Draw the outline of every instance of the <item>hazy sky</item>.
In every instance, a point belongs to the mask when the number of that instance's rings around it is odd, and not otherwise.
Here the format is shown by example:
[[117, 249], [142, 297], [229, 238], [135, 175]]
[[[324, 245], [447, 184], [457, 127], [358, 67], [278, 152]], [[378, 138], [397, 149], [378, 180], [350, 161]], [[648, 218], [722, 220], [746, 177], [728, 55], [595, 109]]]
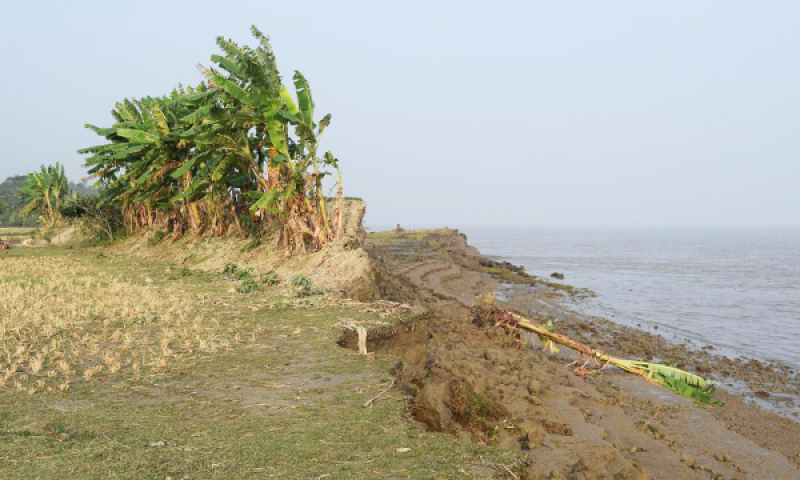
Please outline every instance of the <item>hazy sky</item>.
[[298, 68], [310, 80], [320, 116], [331, 111], [334, 119], [322, 146], [335, 152], [344, 166], [346, 194], [368, 200], [368, 225], [379, 226], [400, 223], [407, 226], [534, 225], [800, 225], [800, 1], [721, 1], [645, 2], [639, 1], [401, 2], [141, 1], [4, 2], [0, 19], [0, 92], [0, 177], [28, 172], [42, 163], [63, 162], [73, 180], [84, 175], [77, 149], [100, 141], [83, 123], [111, 124], [110, 109], [121, 98], [165, 94], [179, 83], [196, 85], [201, 78], [195, 66], [217, 52], [216, 35], [253, 44], [248, 28], [253, 23], [270, 36], [285, 78]]

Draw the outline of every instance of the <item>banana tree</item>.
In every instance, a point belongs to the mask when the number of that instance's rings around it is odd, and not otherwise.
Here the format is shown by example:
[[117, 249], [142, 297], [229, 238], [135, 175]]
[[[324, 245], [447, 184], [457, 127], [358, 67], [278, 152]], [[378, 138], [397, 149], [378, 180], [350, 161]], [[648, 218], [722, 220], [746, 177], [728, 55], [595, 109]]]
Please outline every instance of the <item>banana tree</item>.
[[[320, 247], [332, 238], [322, 187], [322, 172], [317, 154], [320, 136], [330, 122], [330, 115], [323, 117], [317, 126], [313, 120], [313, 101], [307, 80], [298, 71], [294, 74], [297, 102], [280, 80], [280, 75], [269, 40], [254, 26], [251, 31], [261, 44], [254, 50], [220, 38], [216, 42], [227, 55], [211, 57], [218, 67], [203, 71], [216, 87], [224, 92], [220, 98], [231, 119], [251, 131], [248, 146], [243, 135], [227, 135], [221, 130], [217, 131], [217, 141], [221, 138], [228, 151], [233, 152], [251, 167], [262, 188], [245, 193], [253, 200], [251, 211], [260, 215], [264, 213], [274, 215], [281, 225], [284, 242], [290, 249], [303, 250], [308, 242]], [[289, 125], [294, 127], [294, 136], [290, 135]]]
[[181, 87], [173, 91], [171, 97], [149, 98], [118, 103], [112, 114], [118, 122], [106, 129], [86, 125], [113, 143], [80, 150], [79, 153], [93, 154], [86, 162], [90, 174], [98, 177], [108, 190], [113, 201], [119, 204], [136, 229], [174, 224], [180, 216], [191, 217], [196, 228], [202, 224], [197, 215], [189, 215], [186, 210], [197, 214], [197, 205], [189, 205], [172, 201], [186, 186], [174, 173], [182, 169], [188, 170], [197, 155], [193, 145], [182, 137], [182, 133], [192, 127], [182, 122], [182, 118], [188, 116], [193, 108], [189, 101], [205, 96], [204, 85], [195, 89]]
[[68, 182], [62, 165], [57, 161], [54, 166], [46, 166], [42, 165], [39, 172], [33, 172], [29, 174], [26, 182], [20, 190], [19, 195], [25, 203], [23, 213], [40, 212], [43, 223], [49, 227], [55, 226], [61, 218], [60, 207], [68, 192]]
[[[329, 113], [320, 119], [319, 124], [314, 123], [314, 104], [309, 84], [305, 78], [300, 72], [296, 71], [293, 76], [297, 99], [296, 103], [284, 85], [281, 89], [281, 95], [286, 107], [278, 112], [294, 126], [298, 141], [294, 142], [290, 151], [290, 158], [297, 166], [297, 170], [304, 173], [310, 168], [312, 169], [312, 184], [311, 198], [305, 200], [315, 202], [321, 217], [321, 226], [320, 239], [323, 243], [328, 241], [332, 236], [327, 215], [326, 202], [323, 192], [322, 183], [323, 177], [327, 174], [320, 167], [329, 163], [318, 156], [319, 147], [322, 135], [333, 117]], [[328, 158], [334, 158], [328, 151]]]
[[342, 171], [339, 165], [338, 158], [335, 157], [331, 151], [325, 152], [324, 163], [328, 166], [334, 169], [336, 173], [334, 178], [336, 183], [336, 222], [335, 226], [336, 232], [336, 236], [340, 239], [343, 235], [344, 222], [343, 215], [343, 194]]

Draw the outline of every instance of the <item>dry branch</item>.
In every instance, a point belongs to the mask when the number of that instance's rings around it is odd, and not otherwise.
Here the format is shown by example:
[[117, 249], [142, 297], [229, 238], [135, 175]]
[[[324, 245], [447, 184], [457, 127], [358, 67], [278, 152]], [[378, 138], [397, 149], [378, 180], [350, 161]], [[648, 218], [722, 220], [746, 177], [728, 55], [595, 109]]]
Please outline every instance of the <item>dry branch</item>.
[[395, 382], [395, 380], [393, 380], [387, 388], [382, 391], [377, 395], [366, 402], [363, 406], [364, 408], [368, 408], [383, 395], [387, 392], [394, 386]]

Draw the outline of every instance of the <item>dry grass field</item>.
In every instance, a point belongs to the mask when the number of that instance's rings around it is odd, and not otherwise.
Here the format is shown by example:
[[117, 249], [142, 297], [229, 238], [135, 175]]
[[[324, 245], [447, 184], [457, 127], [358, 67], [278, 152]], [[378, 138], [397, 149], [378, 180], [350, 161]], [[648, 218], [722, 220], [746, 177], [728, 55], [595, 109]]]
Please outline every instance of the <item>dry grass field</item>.
[[0, 227], [0, 241], [9, 244], [18, 244], [28, 239], [35, 238], [39, 229], [26, 227]]
[[139, 378], [143, 374], [160, 371], [188, 356], [203, 352], [214, 353], [245, 341], [254, 341], [255, 332], [232, 321], [223, 327], [216, 318], [203, 315], [203, 307], [208, 299], [201, 294], [187, 294], [172, 284], [154, 285], [149, 277], [131, 281], [114, 272], [112, 259], [107, 271], [93, 269], [70, 257], [31, 257], [0, 261], [0, 304], [3, 314], [0, 324], [0, 348], [2, 352], [0, 385], [33, 394], [39, 391], [67, 390], [74, 382], [89, 382], [102, 375], [116, 381]]
[[31, 236], [35, 234], [37, 230], [36, 228], [28, 227], [0, 227], [0, 238], [14, 237], [23, 236]]
[[285, 288], [263, 286], [253, 293], [237, 293], [238, 281], [216, 272], [197, 271], [154, 260], [135, 259], [108, 251], [63, 247], [22, 248], [0, 251], [0, 478], [307, 478], [488, 478], [497, 472], [487, 462], [512, 464], [520, 454], [491, 447], [480, 447], [445, 434], [426, 433], [409, 417], [405, 394], [395, 386], [369, 409], [362, 405], [392, 384], [390, 370], [399, 359], [379, 356], [372, 362], [336, 344], [342, 332], [339, 322], [390, 322], [409, 314], [384, 315], [367, 305], [330, 299], [297, 299]]

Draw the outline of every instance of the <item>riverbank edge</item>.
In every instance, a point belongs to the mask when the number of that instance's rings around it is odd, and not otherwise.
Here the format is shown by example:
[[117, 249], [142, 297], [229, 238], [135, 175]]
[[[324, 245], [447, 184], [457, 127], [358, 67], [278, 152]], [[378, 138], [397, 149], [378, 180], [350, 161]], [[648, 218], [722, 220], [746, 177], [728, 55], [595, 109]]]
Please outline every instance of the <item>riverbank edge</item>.
[[[500, 285], [517, 287], [518, 293], [503, 300], [504, 305], [527, 315], [535, 321], [556, 320], [558, 331], [582, 342], [623, 357], [675, 361], [678, 366], [719, 381], [723, 388], [717, 392], [727, 406], [723, 408], [711, 408], [713, 415], [728, 428], [766, 448], [783, 454], [796, 468], [800, 466], [800, 447], [786, 440], [800, 436], [800, 424], [766, 409], [740, 393], [726, 391], [726, 379], [734, 377], [747, 383], [754, 395], [764, 398], [775, 396], [769, 391], [795, 396], [800, 392], [796, 372], [778, 362], [764, 363], [757, 360], [742, 361], [718, 355], [708, 349], [695, 350], [688, 344], [673, 344], [667, 339], [642, 330], [618, 324], [608, 319], [582, 315], [567, 307], [563, 300], [591, 296], [591, 292], [528, 275], [522, 267], [481, 255], [477, 248], [468, 244], [466, 235], [452, 229], [438, 229], [401, 232], [373, 232], [368, 235], [366, 249], [372, 258], [388, 264], [382, 252], [376, 252], [376, 246], [395, 243], [400, 238], [411, 239], [458, 266], [461, 270], [491, 278], [496, 282], [494, 292]], [[417, 296], [428, 297], [427, 303], [457, 302], [466, 306], [473, 294], [486, 292], [455, 288], [432, 288], [424, 283], [443, 285], [437, 274], [415, 272], [414, 267], [398, 269], [394, 271], [407, 285], [417, 289]], [[417, 263], [424, 264], [429, 253], [415, 252]], [[459, 283], [447, 278], [448, 285]], [[445, 275], [459, 275], [445, 270]]]

